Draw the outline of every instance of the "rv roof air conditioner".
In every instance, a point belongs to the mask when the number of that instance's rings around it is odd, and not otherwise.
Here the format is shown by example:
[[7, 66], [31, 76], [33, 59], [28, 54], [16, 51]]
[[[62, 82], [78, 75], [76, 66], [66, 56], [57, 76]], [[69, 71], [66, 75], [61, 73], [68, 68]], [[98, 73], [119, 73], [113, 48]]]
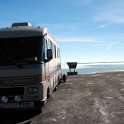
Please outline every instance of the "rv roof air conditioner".
[[28, 22], [23, 22], [19, 23], [14, 23], [10, 26], [15, 27], [28, 26], [33, 26]]

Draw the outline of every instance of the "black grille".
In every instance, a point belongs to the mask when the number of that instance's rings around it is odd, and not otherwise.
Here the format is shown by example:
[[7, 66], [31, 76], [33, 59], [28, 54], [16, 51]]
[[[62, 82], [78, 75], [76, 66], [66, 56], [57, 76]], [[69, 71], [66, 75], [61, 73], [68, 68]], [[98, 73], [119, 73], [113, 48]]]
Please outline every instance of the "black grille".
[[15, 88], [0, 88], [0, 96], [10, 96], [21, 95], [21, 97], [24, 93], [24, 88], [22, 87], [17, 87]]

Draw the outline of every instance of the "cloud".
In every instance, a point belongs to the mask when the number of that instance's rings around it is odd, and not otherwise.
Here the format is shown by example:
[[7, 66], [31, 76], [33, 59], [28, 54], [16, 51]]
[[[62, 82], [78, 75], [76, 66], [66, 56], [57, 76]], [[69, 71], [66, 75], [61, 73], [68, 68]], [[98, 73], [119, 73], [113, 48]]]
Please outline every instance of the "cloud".
[[105, 28], [110, 25], [112, 24], [110, 23], [105, 23], [100, 25], [99, 24], [99, 28]]
[[73, 2], [73, 5], [79, 6], [83, 6], [87, 5], [93, 1], [91, 0], [73, 0], [72, 4]]
[[64, 3], [68, 3], [68, 1], [70, 5], [71, 3], [71, 5], [79, 7], [80, 6], [85, 6], [92, 2], [94, 0], [63, 0]]
[[115, 41], [111, 43], [107, 46], [107, 50], [111, 50], [114, 46], [120, 43], [120, 41]]
[[71, 31], [79, 29], [81, 25], [82, 25], [84, 24], [74, 23], [69, 22], [71, 23], [65, 23], [61, 22], [63, 23], [43, 23], [38, 25], [43, 25], [49, 29], [55, 30], [58, 31], [62, 31], [67, 32], [65, 31], [71, 32]]
[[120, 23], [124, 23], [124, 10], [119, 9], [121, 10], [120, 11], [115, 9], [114, 11], [109, 11], [104, 13], [98, 14], [100, 15], [96, 17], [96, 20], [109, 22], [112, 23], [118, 23], [116, 24]]
[[102, 28], [106, 27], [111, 24], [124, 24], [124, 6], [123, 8], [124, 4], [124, 1], [120, 0], [117, 1], [113, 0], [114, 1], [110, 0], [112, 2], [107, 2], [107, 4], [105, 4], [100, 8], [97, 9], [97, 13], [94, 17], [94, 20], [99, 21], [103, 23], [103, 22], [105, 23], [101, 25], [98, 27]]
[[97, 38], [90, 36], [89, 37], [83, 36], [85, 37], [81, 36], [83, 37], [79, 36], [69, 36], [71, 37], [67, 36], [61, 36], [56, 38], [58, 39], [56, 40], [63, 42], [81, 42], [94, 43], [101, 43], [105, 42], [97, 39]]

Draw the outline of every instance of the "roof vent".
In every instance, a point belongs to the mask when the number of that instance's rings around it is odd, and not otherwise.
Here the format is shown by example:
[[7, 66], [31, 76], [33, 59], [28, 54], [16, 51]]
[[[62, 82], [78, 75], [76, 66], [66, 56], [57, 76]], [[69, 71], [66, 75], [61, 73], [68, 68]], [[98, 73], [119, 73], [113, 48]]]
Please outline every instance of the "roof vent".
[[14, 23], [10, 26], [15, 27], [28, 26], [33, 26], [28, 22], [23, 22], [19, 23]]

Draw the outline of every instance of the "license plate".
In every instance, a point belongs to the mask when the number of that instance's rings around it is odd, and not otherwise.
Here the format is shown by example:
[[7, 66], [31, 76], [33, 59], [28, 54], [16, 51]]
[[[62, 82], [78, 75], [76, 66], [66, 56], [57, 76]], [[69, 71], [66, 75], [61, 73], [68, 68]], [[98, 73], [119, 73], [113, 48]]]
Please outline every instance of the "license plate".
[[19, 109], [32, 108], [34, 107], [34, 102], [25, 102], [21, 103], [5, 103], [7, 104], [0, 103], [0, 108], [3, 109], [9, 109], [16, 108], [14, 109], [18, 108]]
[[25, 103], [20, 103], [19, 106], [21, 108], [33, 108], [34, 106], [34, 102], [27, 102]]

